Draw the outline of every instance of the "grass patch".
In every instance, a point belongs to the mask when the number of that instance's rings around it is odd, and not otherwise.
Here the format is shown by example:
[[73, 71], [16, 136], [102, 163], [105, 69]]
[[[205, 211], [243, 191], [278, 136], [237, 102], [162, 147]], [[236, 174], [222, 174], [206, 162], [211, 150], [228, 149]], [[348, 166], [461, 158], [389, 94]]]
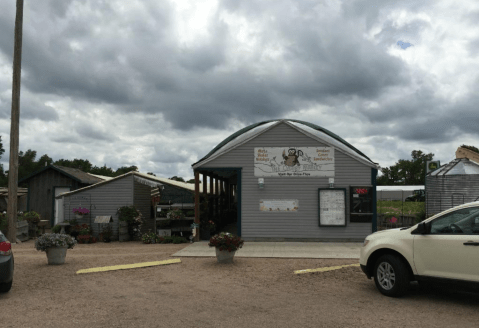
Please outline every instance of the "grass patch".
[[424, 211], [425, 209], [425, 202], [403, 202], [399, 200], [397, 201], [387, 201], [377, 200], [377, 214], [385, 214], [401, 216], [402, 215], [415, 215]]

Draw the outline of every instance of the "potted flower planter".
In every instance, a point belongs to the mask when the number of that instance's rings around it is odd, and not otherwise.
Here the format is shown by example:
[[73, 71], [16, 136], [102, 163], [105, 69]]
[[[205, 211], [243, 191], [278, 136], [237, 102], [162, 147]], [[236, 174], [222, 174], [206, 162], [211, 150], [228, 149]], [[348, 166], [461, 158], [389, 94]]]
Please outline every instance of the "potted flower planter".
[[211, 247], [216, 247], [216, 255], [218, 263], [232, 263], [235, 253], [239, 249], [243, 247], [244, 241], [239, 237], [229, 233], [221, 233], [216, 235], [210, 238], [210, 242], [207, 244]]
[[47, 259], [49, 265], [55, 265], [64, 264], [68, 247], [64, 246], [66, 247], [51, 247], [46, 250]]
[[72, 248], [77, 244], [76, 240], [70, 236], [65, 234], [47, 233], [37, 238], [35, 242], [35, 247], [38, 251], [42, 251], [46, 252], [48, 263], [50, 265], [57, 265], [64, 264], [66, 256], [67, 249]]
[[216, 253], [217, 261], [220, 263], [233, 263], [234, 256], [236, 252], [236, 251], [220, 250], [220, 248], [216, 247]]

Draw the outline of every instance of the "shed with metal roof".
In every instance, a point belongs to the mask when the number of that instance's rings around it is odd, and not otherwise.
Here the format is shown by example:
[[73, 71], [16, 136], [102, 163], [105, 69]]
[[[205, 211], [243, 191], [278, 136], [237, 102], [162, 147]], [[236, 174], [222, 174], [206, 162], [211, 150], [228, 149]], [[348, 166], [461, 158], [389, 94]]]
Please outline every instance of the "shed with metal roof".
[[[253, 124], [234, 133], [219, 144], [205, 156], [192, 165], [195, 175], [197, 196], [195, 200], [197, 223], [204, 221], [204, 217], [218, 221], [220, 227], [227, 228], [234, 222], [233, 231], [247, 240], [287, 240], [354, 241], [361, 240], [376, 229], [376, 176], [379, 166], [363, 153], [345, 140], [328, 130], [309, 122], [287, 119], [278, 119]], [[205, 183], [209, 180], [211, 186], [217, 186], [217, 192], [210, 192], [207, 205], [200, 212], [200, 174], [203, 180], [202, 187], [204, 194], [208, 187]]]
[[43, 220], [49, 220], [50, 226], [54, 226], [55, 217], [61, 216], [62, 207], [55, 203], [55, 196], [64, 192], [74, 190], [100, 182], [105, 180], [99, 177], [91, 175], [78, 169], [56, 165], [49, 165], [36, 172], [20, 180], [18, 185], [26, 184], [28, 188], [27, 203], [27, 210], [30, 211], [32, 210], [38, 212]]

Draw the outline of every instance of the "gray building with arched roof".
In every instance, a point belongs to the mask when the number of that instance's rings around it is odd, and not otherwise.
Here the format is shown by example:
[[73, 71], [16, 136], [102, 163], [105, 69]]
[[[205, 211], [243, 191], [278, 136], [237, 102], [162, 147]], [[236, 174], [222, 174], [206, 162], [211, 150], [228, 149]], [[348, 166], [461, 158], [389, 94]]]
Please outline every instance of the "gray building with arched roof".
[[[376, 176], [379, 166], [356, 148], [332, 132], [311, 123], [296, 120], [282, 119], [262, 122], [251, 125], [236, 132], [222, 142], [200, 160], [192, 165], [197, 183], [203, 177], [202, 188], [207, 189], [206, 182], [209, 178], [210, 186], [217, 186], [209, 203], [214, 203], [213, 207], [209, 206], [206, 215], [221, 221], [223, 215], [234, 213], [237, 234], [248, 240], [283, 240], [356, 241], [363, 240], [367, 235], [376, 230]], [[200, 204], [197, 196], [196, 221], [200, 223]], [[197, 192], [201, 188], [197, 185]]]

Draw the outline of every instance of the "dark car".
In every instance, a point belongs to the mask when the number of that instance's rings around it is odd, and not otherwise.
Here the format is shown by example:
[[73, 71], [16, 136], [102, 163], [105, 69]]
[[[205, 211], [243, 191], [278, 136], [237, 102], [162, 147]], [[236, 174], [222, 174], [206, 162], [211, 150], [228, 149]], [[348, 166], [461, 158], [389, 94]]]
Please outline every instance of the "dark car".
[[12, 250], [10, 242], [7, 239], [4, 234], [0, 230], [0, 293], [4, 293], [10, 291], [12, 285], [13, 279], [14, 263], [14, 259]]

